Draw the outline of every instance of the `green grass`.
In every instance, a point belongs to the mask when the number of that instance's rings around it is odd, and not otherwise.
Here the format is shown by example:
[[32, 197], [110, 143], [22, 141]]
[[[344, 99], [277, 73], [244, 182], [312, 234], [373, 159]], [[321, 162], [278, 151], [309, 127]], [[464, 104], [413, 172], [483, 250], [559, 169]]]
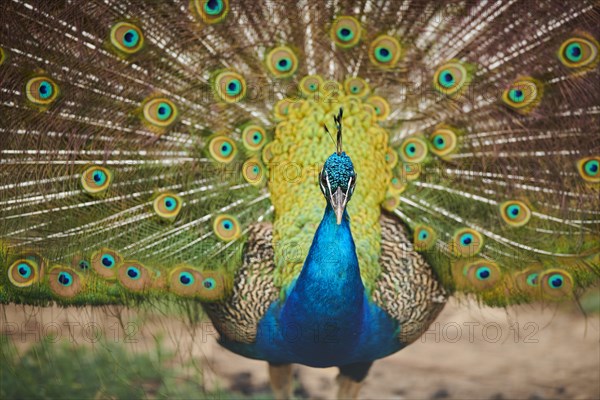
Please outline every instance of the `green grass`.
[[229, 393], [222, 391], [207, 392], [202, 384], [202, 375], [200, 367], [191, 364], [184, 365], [176, 364], [159, 344], [153, 351], [140, 354], [133, 353], [116, 344], [107, 344], [93, 348], [45, 341], [38, 343], [24, 352], [19, 352], [12, 342], [5, 336], [0, 336], [0, 398], [5, 399], [206, 399], [229, 399], [245, 397], [238, 393]]

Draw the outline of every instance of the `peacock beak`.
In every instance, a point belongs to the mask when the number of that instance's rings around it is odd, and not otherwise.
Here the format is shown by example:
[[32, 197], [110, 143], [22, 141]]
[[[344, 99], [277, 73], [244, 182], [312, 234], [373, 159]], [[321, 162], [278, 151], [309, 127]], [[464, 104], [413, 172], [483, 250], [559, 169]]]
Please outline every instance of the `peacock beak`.
[[332, 207], [336, 215], [336, 221], [339, 226], [341, 223], [345, 208], [347, 204], [347, 194], [343, 192], [339, 186], [336, 191], [332, 194], [330, 199]]

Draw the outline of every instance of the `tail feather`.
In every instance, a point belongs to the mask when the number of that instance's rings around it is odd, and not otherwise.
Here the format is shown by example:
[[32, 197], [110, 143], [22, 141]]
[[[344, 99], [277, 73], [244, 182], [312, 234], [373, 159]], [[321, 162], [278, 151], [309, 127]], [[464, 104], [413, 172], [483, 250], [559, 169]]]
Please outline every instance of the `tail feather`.
[[[252, 223], [279, 217], [273, 196], [265, 187], [273, 154], [296, 154], [301, 166], [308, 154], [281, 140], [293, 130], [287, 115], [304, 122], [302, 134], [327, 143], [320, 125], [339, 101], [365, 108], [347, 113], [345, 125], [361, 124], [357, 132], [379, 124], [389, 133], [390, 165], [398, 158], [384, 208], [391, 208], [406, 223], [447, 288], [477, 293], [484, 302], [498, 305], [537, 299], [561, 276], [560, 298], [597, 281], [600, 228], [597, 165], [600, 149], [599, 120], [598, 69], [599, 8], [592, 0], [569, 5], [557, 0], [533, 5], [515, 1], [488, 3], [368, 1], [297, 1], [222, 2], [222, 8], [209, 12], [197, 1], [148, 2], [108, 1], [81, 4], [13, 1], [2, 5], [0, 76], [0, 213], [3, 265], [39, 269], [80, 264], [73, 259], [92, 265], [99, 249], [106, 249], [152, 276], [152, 290], [162, 292], [173, 282], [175, 294], [188, 294], [172, 277], [179, 273], [184, 281], [192, 281], [198, 271], [221, 270], [225, 283], [240, 266], [240, 251]], [[121, 290], [83, 273], [79, 301], [111, 302], [128, 298]], [[4, 301], [34, 302], [53, 296], [49, 288], [30, 300], [17, 290], [1, 291]], [[257, 127], [259, 144], [248, 143], [248, 126]], [[359, 259], [375, 260], [378, 256], [360, 253]], [[12, 287], [14, 279], [4, 276], [2, 284]], [[273, 136], [276, 141], [263, 152], [263, 145]], [[572, 43], [578, 51], [566, 54]]]

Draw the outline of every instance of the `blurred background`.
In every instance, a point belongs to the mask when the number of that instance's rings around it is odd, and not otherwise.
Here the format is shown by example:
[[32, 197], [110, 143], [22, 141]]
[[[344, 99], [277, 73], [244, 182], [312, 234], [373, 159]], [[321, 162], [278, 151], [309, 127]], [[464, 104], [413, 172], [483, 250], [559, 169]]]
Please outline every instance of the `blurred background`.
[[[202, 317], [201, 308], [162, 304], [140, 309], [128, 309], [120, 307], [82, 308], [33, 307], [14, 305], [0, 306], [0, 399], [132, 399], [136, 398], [153, 399], [175, 398], [190, 399], [271, 399], [266, 363], [243, 358], [219, 347], [213, 327]], [[531, 305], [499, 309], [485, 308], [465, 299], [453, 299], [421, 339], [400, 352], [376, 362], [361, 392], [362, 399], [600, 399], [600, 289], [592, 289], [577, 303], [558, 305]], [[295, 366], [295, 394], [296, 398], [334, 399], [337, 368], [319, 369]]]

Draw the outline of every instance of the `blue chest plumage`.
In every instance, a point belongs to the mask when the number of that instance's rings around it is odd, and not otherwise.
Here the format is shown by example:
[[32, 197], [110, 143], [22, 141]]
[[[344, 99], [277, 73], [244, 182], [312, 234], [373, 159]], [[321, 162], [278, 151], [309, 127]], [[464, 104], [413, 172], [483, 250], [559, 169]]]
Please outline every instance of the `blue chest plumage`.
[[259, 324], [256, 343], [250, 345], [224, 344], [229, 347], [248, 356], [278, 363], [300, 363], [317, 367], [337, 366], [362, 361], [370, 361], [398, 351], [403, 345], [398, 339], [399, 325], [367, 297], [361, 277], [353, 239], [350, 230], [349, 217], [345, 214], [342, 223], [338, 225], [332, 208], [328, 205], [323, 219], [317, 231], [300, 275], [288, 289], [284, 300], [275, 301]]

